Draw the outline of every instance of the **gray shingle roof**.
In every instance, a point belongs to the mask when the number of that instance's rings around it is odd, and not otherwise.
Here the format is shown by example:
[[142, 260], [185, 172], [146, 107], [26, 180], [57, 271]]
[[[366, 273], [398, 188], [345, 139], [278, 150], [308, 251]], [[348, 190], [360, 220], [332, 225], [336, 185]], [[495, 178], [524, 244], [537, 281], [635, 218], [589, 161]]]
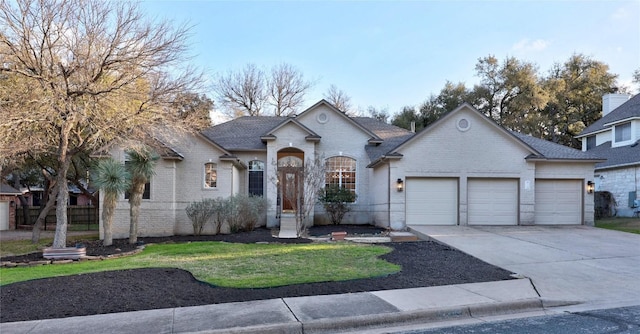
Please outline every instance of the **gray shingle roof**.
[[416, 134], [402, 128], [385, 123], [373, 118], [367, 117], [353, 117], [352, 119], [354, 120], [362, 126], [368, 129], [379, 137], [385, 141], [378, 145], [366, 145], [365, 149], [371, 161], [374, 161], [383, 155], [387, 153], [411, 137]]
[[201, 132], [205, 137], [229, 151], [266, 150], [266, 144], [262, 141], [260, 137], [267, 134], [271, 130], [287, 119], [286, 117], [264, 116], [245, 116], [206, 129]]
[[612, 148], [610, 140], [588, 151], [589, 152], [607, 159], [605, 162], [596, 163], [595, 170], [621, 166], [640, 165], [640, 144], [634, 145], [628, 145], [620, 147]]
[[602, 131], [606, 129], [605, 124], [615, 122], [634, 117], [640, 117], [640, 94], [638, 94], [633, 97], [609, 113], [592, 124], [581, 132], [578, 137]]
[[0, 183], [0, 194], [3, 195], [20, 195], [23, 193], [22, 192], [5, 183]]
[[586, 152], [541, 139], [526, 135], [511, 131], [512, 134], [538, 152], [543, 156], [534, 156], [534, 158], [540, 158], [556, 160], [599, 160], [603, 158], [590, 151]]

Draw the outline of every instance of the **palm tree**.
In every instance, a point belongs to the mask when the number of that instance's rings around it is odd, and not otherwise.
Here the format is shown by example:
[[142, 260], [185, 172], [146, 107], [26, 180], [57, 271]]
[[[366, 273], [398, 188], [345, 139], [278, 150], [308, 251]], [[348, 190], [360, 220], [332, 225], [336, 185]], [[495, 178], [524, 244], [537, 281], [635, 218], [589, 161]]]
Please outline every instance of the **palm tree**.
[[102, 190], [104, 196], [102, 212], [103, 228], [104, 237], [103, 244], [106, 246], [112, 245], [112, 230], [113, 216], [118, 197], [130, 187], [129, 175], [122, 164], [112, 158], [100, 160], [94, 171], [94, 183], [98, 188]]
[[158, 155], [146, 148], [127, 151], [128, 159], [125, 166], [131, 177], [131, 187], [129, 196], [130, 210], [130, 228], [129, 243], [134, 245], [137, 241], [138, 223], [141, 203], [146, 184], [154, 173], [155, 166], [159, 157]]

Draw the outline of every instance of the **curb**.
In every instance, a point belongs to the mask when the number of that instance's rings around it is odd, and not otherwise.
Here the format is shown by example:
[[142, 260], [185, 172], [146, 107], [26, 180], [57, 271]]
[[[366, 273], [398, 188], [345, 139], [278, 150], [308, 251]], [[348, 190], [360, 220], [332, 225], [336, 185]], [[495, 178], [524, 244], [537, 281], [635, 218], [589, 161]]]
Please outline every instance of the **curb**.
[[354, 330], [362, 330], [387, 327], [400, 324], [405, 325], [457, 320], [478, 317], [511, 314], [543, 310], [542, 300], [537, 299], [527, 299], [507, 302], [489, 303], [446, 308], [439, 308], [424, 310], [404, 311], [389, 313], [337, 318], [328, 318], [308, 321], [277, 324], [261, 326], [240, 327], [201, 331], [195, 332], [199, 334], [220, 334], [224, 333], [243, 334], [273, 333], [290, 334], [313, 334], [336, 333]]
[[328, 333], [333, 333], [349, 330], [386, 327], [399, 324], [403, 325], [456, 320], [467, 318], [479, 317], [493, 315], [501, 315], [543, 310], [542, 300], [536, 298], [505, 302], [491, 303], [464, 306], [447, 308], [438, 308], [425, 310], [407, 311], [402, 312], [340, 318], [315, 320], [302, 323], [303, 333], [311, 333], [315, 334]]

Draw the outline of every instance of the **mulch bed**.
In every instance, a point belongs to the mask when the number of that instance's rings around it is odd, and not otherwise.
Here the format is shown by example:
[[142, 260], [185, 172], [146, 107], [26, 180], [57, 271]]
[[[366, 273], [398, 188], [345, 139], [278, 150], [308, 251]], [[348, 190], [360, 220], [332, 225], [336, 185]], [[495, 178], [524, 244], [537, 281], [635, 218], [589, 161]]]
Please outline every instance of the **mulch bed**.
[[[511, 279], [510, 272], [486, 263], [445, 245], [431, 241], [384, 243], [395, 250], [381, 257], [402, 267], [400, 272], [389, 276], [348, 281], [301, 284], [272, 288], [250, 289], [222, 288], [198, 281], [188, 272], [178, 269], [154, 268], [114, 271], [35, 280], [11, 284], [0, 287], [0, 322], [8, 322], [34, 320], [167, 308], [290, 297], [348, 293], [506, 280]], [[180, 236], [156, 238], [139, 238], [140, 243], [203, 241], [219, 241], [249, 243], [261, 242], [302, 243], [313, 242], [308, 239], [274, 239], [269, 229], [259, 229], [255, 231], [228, 235], [206, 236]], [[312, 236], [326, 236], [335, 231], [346, 231], [351, 235], [384, 235], [384, 230], [369, 226], [341, 226], [313, 226], [308, 233]], [[128, 245], [128, 240], [114, 240], [114, 245], [107, 247], [102, 246], [100, 241], [82, 241], [89, 256], [105, 256], [133, 250], [137, 245]], [[42, 253], [35, 253], [25, 256], [4, 258], [0, 260], [13, 262], [42, 260]]]

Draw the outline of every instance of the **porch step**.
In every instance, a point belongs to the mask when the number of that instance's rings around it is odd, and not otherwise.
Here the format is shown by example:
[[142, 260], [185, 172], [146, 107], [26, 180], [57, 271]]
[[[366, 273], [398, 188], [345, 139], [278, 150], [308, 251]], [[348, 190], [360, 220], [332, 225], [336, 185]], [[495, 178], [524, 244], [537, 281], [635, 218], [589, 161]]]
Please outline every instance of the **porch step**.
[[296, 219], [294, 215], [285, 215], [283, 214], [280, 219], [280, 229], [278, 237], [281, 238], [297, 238]]
[[410, 232], [403, 232], [395, 231], [389, 233], [389, 236], [392, 242], [398, 242], [413, 241], [417, 241], [419, 240], [417, 236]]

